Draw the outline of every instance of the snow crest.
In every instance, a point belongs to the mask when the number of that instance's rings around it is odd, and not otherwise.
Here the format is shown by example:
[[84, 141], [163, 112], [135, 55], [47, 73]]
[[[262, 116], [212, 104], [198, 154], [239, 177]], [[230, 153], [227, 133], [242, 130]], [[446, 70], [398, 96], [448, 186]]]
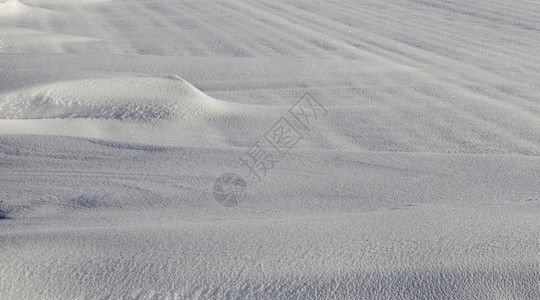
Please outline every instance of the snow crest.
[[230, 103], [211, 98], [187, 82], [177, 77], [173, 79], [168, 79], [145, 77], [119, 77], [113, 78], [87, 79], [49, 84], [14, 92], [0, 96], [0, 119], [60, 119], [81, 118], [127, 120], [178, 119], [188, 119], [226, 111]]
[[18, 14], [25, 10], [28, 7], [17, 0], [7, 0], [7, 1], [0, 3], [0, 15], [6, 16], [7, 15], [11, 15]]

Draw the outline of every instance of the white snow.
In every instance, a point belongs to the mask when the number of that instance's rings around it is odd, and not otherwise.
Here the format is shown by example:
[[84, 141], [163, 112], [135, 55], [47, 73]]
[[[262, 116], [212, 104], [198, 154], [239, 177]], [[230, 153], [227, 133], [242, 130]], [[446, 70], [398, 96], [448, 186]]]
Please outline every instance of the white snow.
[[[318, 299], [540, 299], [540, 57], [540, 7], [533, 1], [375, 1], [232, 1], [0, 0], [0, 299], [181, 299], [185, 298]], [[214, 180], [223, 173], [237, 173], [247, 179], [250, 171], [239, 160], [257, 142], [279, 159], [258, 184], [250, 181], [244, 201], [236, 207], [222, 207], [213, 197]], [[303, 138], [282, 158], [264, 137], [282, 116], [291, 122]], [[287, 111], [308, 91], [328, 111], [305, 128]]]
[[6, 0], [5, 2], [1, 3], [0, 4], [0, 13], [4, 15], [14, 14], [18, 14], [19, 13], [27, 8], [24, 4], [18, 2], [18, 0]]
[[4, 119], [58, 119], [81, 118], [93, 119], [136, 120], [190, 118], [200, 119], [209, 115], [227, 113], [227, 105], [234, 106], [223, 101], [210, 98], [188, 83], [179, 78], [177, 80], [126, 76], [122, 77], [80, 80], [56, 83], [37, 87], [5, 95], [0, 99], [0, 117]]

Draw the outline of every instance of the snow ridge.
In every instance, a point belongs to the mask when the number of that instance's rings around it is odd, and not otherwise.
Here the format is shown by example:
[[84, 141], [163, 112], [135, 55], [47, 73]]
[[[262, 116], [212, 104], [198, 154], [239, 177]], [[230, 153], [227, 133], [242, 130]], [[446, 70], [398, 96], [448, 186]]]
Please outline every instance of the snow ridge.
[[232, 104], [211, 98], [181, 78], [169, 79], [142, 77], [119, 77], [109, 78], [89, 79], [55, 83], [22, 90], [0, 96], [0, 119], [64, 119], [81, 118], [122, 120], [189, 119], [226, 110]]

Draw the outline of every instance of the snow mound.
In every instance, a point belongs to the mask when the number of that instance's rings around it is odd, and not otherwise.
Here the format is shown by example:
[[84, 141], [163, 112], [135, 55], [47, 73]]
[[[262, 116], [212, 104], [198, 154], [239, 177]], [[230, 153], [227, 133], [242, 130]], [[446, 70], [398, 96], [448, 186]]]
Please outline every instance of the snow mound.
[[227, 112], [228, 107], [234, 104], [218, 100], [210, 97], [179, 77], [169, 79], [163, 78], [137, 77], [116, 77], [110, 78], [89, 79], [54, 83], [0, 95], [0, 119], [64, 119], [81, 118], [119, 120], [191, 119], [195, 118], [200, 119], [207, 116]]
[[7, 1], [0, 3], [0, 16], [18, 15], [19, 14], [23, 13], [28, 7], [17, 0], [7, 0]]

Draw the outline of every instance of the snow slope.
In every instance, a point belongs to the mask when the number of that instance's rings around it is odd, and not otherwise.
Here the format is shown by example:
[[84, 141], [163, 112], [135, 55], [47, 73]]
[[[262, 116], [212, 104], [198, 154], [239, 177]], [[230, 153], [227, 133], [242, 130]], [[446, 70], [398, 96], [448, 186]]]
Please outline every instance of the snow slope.
[[[491, 0], [484, 2], [417, 0], [361, 1], [196, 1], [44, 0], [0, 1], [0, 276], [0, 296], [7, 299], [118, 299], [244, 298], [455, 299], [540, 299], [540, 110], [539, 7], [535, 2]], [[258, 184], [250, 180], [244, 201], [236, 207], [223, 207], [213, 199], [214, 180], [223, 173], [237, 173], [247, 179], [249, 172], [239, 159], [257, 142], [276, 155], [264, 136], [280, 118], [287, 118], [303, 137], [287, 155], [281, 157]], [[308, 91], [328, 113], [313, 121], [309, 130], [301, 127], [288, 110]]]

